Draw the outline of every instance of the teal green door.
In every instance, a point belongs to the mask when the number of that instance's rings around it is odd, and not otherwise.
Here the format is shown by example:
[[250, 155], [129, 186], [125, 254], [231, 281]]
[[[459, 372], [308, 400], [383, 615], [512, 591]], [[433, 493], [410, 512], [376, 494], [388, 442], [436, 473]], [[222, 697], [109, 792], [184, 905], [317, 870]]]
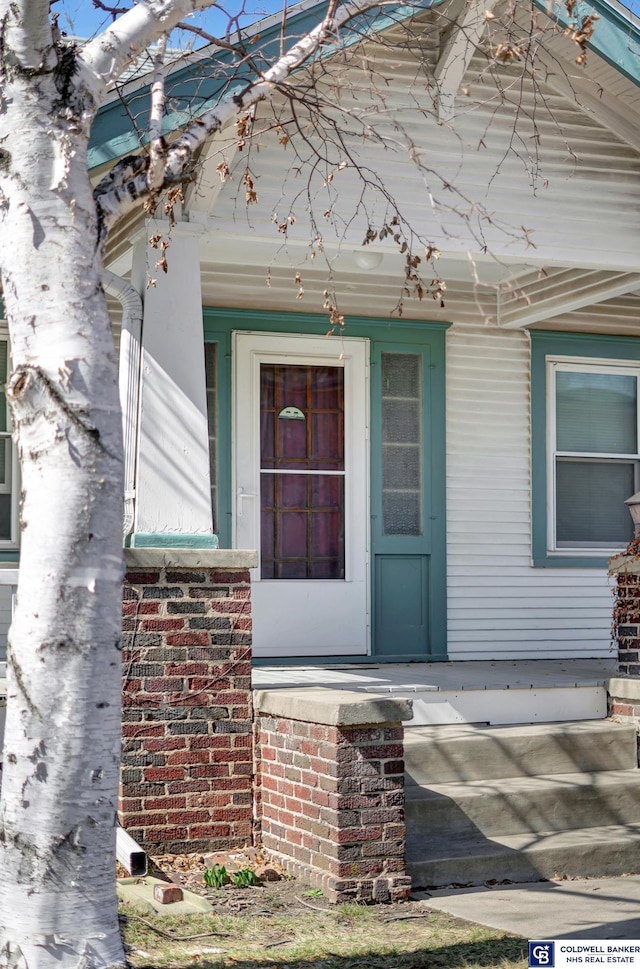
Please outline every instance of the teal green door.
[[411, 660], [446, 660], [446, 622], [444, 452], [444, 407], [443, 360], [434, 360], [434, 346], [413, 347], [402, 344], [375, 344], [372, 356], [372, 528], [372, 648], [375, 656]]

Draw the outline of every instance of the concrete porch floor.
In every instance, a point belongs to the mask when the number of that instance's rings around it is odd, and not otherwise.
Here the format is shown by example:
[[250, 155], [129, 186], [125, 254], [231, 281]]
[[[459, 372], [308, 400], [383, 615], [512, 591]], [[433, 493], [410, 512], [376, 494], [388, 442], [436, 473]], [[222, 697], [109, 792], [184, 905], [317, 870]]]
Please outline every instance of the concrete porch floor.
[[260, 666], [253, 669], [253, 689], [339, 689], [380, 694], [388, 693], [412, 699], [414, 704], [414, 718], [411, 724], [478, 722], [502, 724], [602, 718], [607, 716], [606, 682], [618, 672], [615, 660], [566, 659], [568, 660], [478, 661], [438, 663], [366, 664], [319, 666]]

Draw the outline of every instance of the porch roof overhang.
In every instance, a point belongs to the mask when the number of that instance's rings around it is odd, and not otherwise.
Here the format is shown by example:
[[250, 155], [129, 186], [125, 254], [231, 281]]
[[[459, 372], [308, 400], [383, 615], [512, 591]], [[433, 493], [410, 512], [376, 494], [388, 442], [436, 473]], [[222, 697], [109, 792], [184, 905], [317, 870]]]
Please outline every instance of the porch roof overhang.
[[[533, 248], [520, 256], [499, 252], [470, 254], [461, 240], [453, 240], [450, 249], [443, 251], [437, 268], [451, 290], [457, 283], [481, 288], [490, 319], [506, 329], [525, 328], [548, 319], [640, 290], [640, 276], [633, 261], [623, 264], [616, 256], [607, 262], [607, 254], [595, 251], [591, 261], [575, 260], [572, 253], [547, 253]], [[486, 26], [487, 16], [498, 0], [473, 0], [471, 4], [457, 0], [431, 0], [427, 3], [396, 5], [374, 20], [374, 29], [383, 30], [396, 20], [426, 9], [449, 4], [453, 25], [441, 49], [436, 69], [440, 122], [451, 120], [453, 100]], [[200, 255], [203, 267], [215, 264], [222, 273], [243, 267], [264, 274], [278, 248], [264, 232], [251, 234], [234, 225], [232, 234], [218, 215], [218, 202], [226, 189], [218, 178], [209, 178], [208, 198], [189, 199], [187, 218], [204, 226]], [[589, 75], [561, 68], [557, 50], [542, 56], [548, 86], [586, 112], [640, 154], [640, 115], [603, 87], [597, 92]], [[579, 5], [578, 16], [599, 15], [598, 27], [589, 41], [590, 50], [634, 86], [640, 85], [640, 32], [637, 19], [613, 0], [593, 0]], [[90, 158], [93, 165], [102, 167], [112, 159], [140, 147], [140, 142], [117, 97], [100, 111], [94, 128]], [[195, 83], [201, 83], [203, 70], [211, 63], [231, 66], [227, 52], [212, 54], [207, 48], [191, 57], [188, 64], [179, 64], [170, 72], [179, 107], [167, 118], [167, 128], [176, 131], [188, 121], [186, 107]], [[355, 288], [371, 277], [358, 276], [353, 243], [333, 246], [325, 241], [324, 246], [331, 266], [343, 272], [344, 286]], [[288, 12], [287, 28], [292, 37], [302, 34], [317, 20], [319, 3], [306, 0]], [[280, 42], [281, 19], [277, 14], [258, 24], [250, 33], [249, 42], [256, 38], [266, 58]], [[127, 273], [131, 260], [130, 233], [117, 231], [117, 240], [109, 248], [111, 268], [120, 274]], [[284, 263], [289, 269], [304, 266], [307, 279], [313, 278], [308, 244], [286, 239]], [[211, 106], [220, 95], [226, 77], [210, 77], [206, 90], [200, 89], [202, 111]], [[569, 29], [571, 23], [563, 3], [555, 3], [551, 12], [547, 0], [535, 0], [537, 6]], [[381, 249], [382, 270], [401, 278], [402, 266], [395, 254]], [[220, 135], [208, 154], [212, 159], [224, 141], [226, 155], [235, 151], [234, 133]], [[137, 96], [145, 95], [147, 79], [127, 85]]]

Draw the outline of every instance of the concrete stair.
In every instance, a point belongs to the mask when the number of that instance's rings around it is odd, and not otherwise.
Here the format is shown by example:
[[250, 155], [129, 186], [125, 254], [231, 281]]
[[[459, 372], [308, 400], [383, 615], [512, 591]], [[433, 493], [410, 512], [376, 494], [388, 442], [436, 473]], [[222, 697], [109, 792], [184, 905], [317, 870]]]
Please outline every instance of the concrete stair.
[[407, 866], [415, 887], [438, 887], [453, 884], [480, 884], [489, 880], [531, 881], [558, 876], [604, 876], [640, 870], [640, 772], [638, 768], [636, 731], [632, 725], [592, 720], [577, 722], [490, 727], [465, 724], [412, 727], [405, 731]]

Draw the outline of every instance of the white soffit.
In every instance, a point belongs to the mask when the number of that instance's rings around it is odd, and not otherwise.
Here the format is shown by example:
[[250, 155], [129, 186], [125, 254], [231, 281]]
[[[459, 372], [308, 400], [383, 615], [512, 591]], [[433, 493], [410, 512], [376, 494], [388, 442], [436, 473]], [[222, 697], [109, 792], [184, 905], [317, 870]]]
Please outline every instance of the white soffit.
[[626, 273], [613, 273], [594, 270], [565, 269], [557, 268], [541, 274], [528, 274], [498, 293], [497, 317], [499, 326], [509, 329], [521, 328], [564, 313], [570, 312], [620, 296], [640, 288], [640, 274]]

